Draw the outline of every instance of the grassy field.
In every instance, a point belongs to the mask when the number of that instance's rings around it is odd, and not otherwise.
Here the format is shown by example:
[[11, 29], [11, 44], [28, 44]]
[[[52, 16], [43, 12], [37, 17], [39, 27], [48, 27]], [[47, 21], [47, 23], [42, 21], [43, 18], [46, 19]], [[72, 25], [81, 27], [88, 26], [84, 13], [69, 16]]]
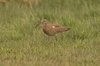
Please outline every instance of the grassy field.
[[[8, 2], [4, 5], [5, 4], [0, 3], [0, 66], [99, 66], [100, 64], [100, 0], [42, 0], [39, 4], [30, 6], [28, 6], [25, 4], [20, 3], [14, 0], [10, 0], [10, 2]], [[54, 37], [49, 37], [45, 35], [39, 26], [36, 27], [37, 24], [40, 19], [44, 19], [43, 18], [47, 19], [53, 23], [57, 23], [64, 26], [72, 28], [71, 29], [71, 30], [67, 32], [59, 34], [58, 34], [56, 38]]]

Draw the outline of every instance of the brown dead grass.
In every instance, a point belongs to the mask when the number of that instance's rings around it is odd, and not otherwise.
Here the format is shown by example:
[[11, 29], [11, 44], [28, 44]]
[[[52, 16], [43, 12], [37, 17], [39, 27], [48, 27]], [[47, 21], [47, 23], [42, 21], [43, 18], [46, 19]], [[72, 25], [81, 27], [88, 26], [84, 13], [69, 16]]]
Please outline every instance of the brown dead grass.
[[26, 5], [30, 7], [32, 7], [32, 5], [37, 5], [41, 3], [41, 0], [18, 0], [18, 3], [20, 3], [24, 5]]
[[0, 0], [0, 4], [6, 5], [5, 4], [7, 3], [9, 3], [7, 2], [11, 0]]

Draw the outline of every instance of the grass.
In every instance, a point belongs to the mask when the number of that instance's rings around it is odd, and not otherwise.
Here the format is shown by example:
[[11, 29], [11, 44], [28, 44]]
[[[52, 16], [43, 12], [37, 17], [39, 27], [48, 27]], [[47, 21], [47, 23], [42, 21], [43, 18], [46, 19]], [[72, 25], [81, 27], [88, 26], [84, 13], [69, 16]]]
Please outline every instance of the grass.
[[[12, 0], [5, 5], [0, 4], [0, 66], [99, 66], [100, 64], [100, 1], [98, 0], [45, 0], [41, 1], [41, 3], [37, 5], [32, 4], [34, 5], [31, 7], [26, 6], [28, 5], [24, 5], [15, 1], [16, 0]], [[44, 34], [39, 26], [37, 28], [36, 26], [39, 20], [43, 18], [45, 18], [54, 23], [58, 23], [64, 26], [67, 26], [71, 28], [72, 29], [68, 32], [62, 33], [57, 35], [57, 41], [54, 37], [50, 38], [46, 36]]]

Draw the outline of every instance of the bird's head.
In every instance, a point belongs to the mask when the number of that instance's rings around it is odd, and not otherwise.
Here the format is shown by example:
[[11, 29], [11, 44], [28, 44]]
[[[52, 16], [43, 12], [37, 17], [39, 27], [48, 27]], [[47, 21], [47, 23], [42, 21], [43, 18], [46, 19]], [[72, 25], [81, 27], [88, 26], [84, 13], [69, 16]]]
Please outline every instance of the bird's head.
[[41, 19], [41, 24], [44, 25], [48, 23], [48, 20], [44, 19], [42, 21]]
[[45, 26], [48, 24], [48, 20], [44, 19], [40, 21], [40, 26], [44, 27]]
[[41, 27], [45, 26], [48, 22], [48, 20], [44, 19], [40, 20], [39, 20], [36, 26], [41, 26]]

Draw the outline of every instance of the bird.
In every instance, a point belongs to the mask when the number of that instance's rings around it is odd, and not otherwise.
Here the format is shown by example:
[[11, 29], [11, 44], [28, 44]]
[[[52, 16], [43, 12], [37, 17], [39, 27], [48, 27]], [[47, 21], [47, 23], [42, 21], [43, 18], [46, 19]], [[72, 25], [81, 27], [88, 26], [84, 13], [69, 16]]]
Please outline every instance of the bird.
[[50, 36], [55, 36], [56, 34], [68, 31], [70, 28], [65, 27], [57, 24], [50, 23], [47, 19], [42, 19], [44, 20], [41, 20], [40, 24], [41, 24], [43, 32], [47, 35]]

